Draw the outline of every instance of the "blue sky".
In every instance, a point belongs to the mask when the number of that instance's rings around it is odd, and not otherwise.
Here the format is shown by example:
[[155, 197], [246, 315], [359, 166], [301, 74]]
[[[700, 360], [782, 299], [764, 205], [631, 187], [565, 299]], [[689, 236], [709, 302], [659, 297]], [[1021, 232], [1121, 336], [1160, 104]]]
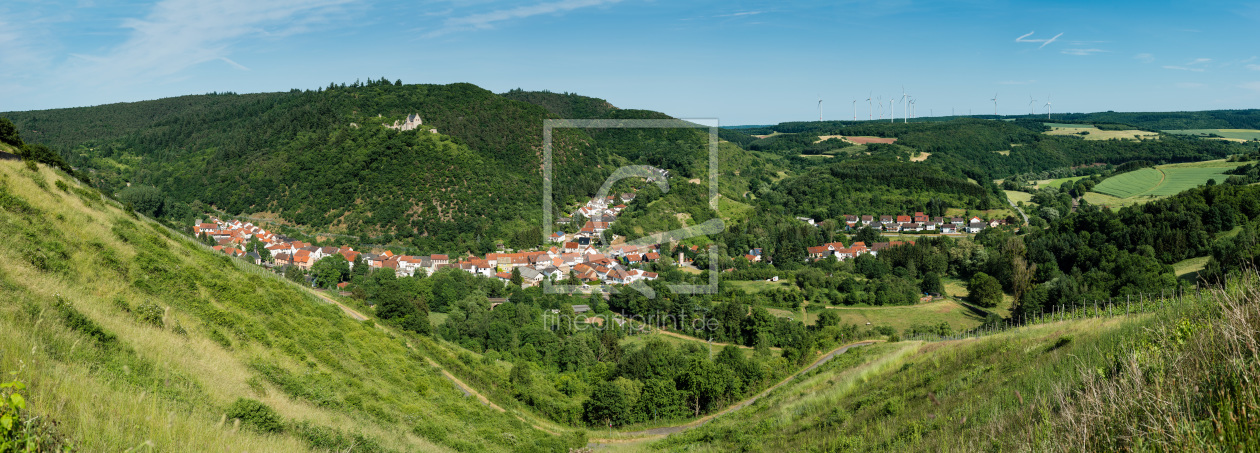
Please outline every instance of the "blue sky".
[[1161, 2], [841, 1], [837, 2], [739, 1], [692, 2], [627, 0], [445, 1], [267, 0], [49, 1], [9, 0], [0, 5], [0, 111], [42, 109], [134, 101], [215, 91], [256, 92], [304, 89], [382, 76], [410, 83], [470, 82], [499, 93], [514, 88], [573, 92], [606, 99], [620, 107], [659, 110], [678, 117], [717, 118], [726, 125], [818, 119], [818, 97], [822, 97], [824, 119], [852, 119], [855, 99], [859, 119], [868, 117], [868, 92], [887, 100], [904, 90], [916, 99], [916, 116], [993, 112], [995, 92], [1001, 114], [1027, 114], [1031, 95], [1041, 115], [1048, 95], [1055, 111], [1165, 111], [1260, 107], [1260, 2]]

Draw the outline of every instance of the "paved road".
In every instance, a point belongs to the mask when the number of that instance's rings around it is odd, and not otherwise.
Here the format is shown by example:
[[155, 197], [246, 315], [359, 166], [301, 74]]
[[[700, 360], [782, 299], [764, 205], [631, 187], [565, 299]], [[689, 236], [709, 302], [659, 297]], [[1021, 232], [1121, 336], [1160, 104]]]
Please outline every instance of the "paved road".
[[1008, 204], [1014, 209], [1019, 212], [1023, 219], [1023, 224], [1028, 224], [1028, 216], [1012, 201], [1008, 197]]

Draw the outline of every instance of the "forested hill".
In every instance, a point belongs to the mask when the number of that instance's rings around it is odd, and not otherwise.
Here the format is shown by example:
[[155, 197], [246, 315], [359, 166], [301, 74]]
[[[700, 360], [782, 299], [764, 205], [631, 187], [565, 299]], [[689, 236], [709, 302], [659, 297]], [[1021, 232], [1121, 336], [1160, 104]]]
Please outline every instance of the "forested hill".
[[[17, 125], [24, 141], [48, 144], [64, 154], [72, 166], [89, 169], [95, 183], [110, 194], [130, 184], [157, 186], [169, 197], [162, 214], [178, 217], [195, 215], [201, 202], [234, 214], [270, 213], [288, 222], [327, 231], [357, 235], [369, 240], [399, 241], [442, 250], [486, 250], [499, 238], [524, 244], [537, 243], [540, 213], [542, 120], [559, 117], [534, 104], [509, 99], [469, 84], [409, 85], [383, 80], [313, 90], [240, 95], [231, 93], [188, 96], [141, 102], [56, 110], [2, 113]], [[563, 130], [555, 135], [557, 201], [576, 200], [594, 192], [613, 168], [626, 160], [601, 150], [584, 130]], [[416, 130], [402, 131], [381, 127], [407, 118], [418, 113], [424, 122]]]
[[747, 143], [749, 150], [770, 152], [790, 157], [800, 154], [826, 154], [844, 157], [846, 144], [836, 140], [819, 141], [821, 137], [835, 135], [892, 138], [908, 151], [931, 153], [925, 162], [957, 175], [965, 175], [977, 180], [1005, 178], [1015, 174], [1097, 163], [1120, 164], [1135, 160], [1147, 160], [1164, 163], [1181, 162], [1220, 158], [1245, 150], [1229, 143], [1162, 134], [1158, 140], [1106, 140], [1088, 141], [1079, 136], [1057, 136], [1042, 134], [1047, 128], [1043, 122], [1024, 119], [1009, 121], [963, 118], [947, 121], [927, 121], [904, 123], [872, 122], [841, 122], [837, 121], [784, 123], [774, 126], [740, 129], [729, 134], [747, 133], [765, 137]]
[[548, 91], [526, 91], [515, 89], [502, 94], [504, 98], [530, 103], [543, 107], [553, 114], [560, 118], [607, 118], [618, 108], [602, 99], [584, 96], [572, 93], [556, 93]]

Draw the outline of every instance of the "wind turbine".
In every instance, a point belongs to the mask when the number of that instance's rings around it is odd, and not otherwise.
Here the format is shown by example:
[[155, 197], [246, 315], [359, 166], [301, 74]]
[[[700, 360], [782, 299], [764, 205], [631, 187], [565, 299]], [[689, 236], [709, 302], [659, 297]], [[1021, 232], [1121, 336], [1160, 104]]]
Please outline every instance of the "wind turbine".
[[910, 110], [909, 116], [914, 116], [913, 111], [915, 103], [916, 100], [914, 98], [910, 98], [908, 102], [909, 102], [909, 106]]
[[821, 107], [822, 101], [821, 96], [818, 101], [819, 119], [819, 121], [822, 121], [822, 111]]
[[890, 101], [890, 123], [895, 122], [895, 114], [894, 110], [895, 100], [891, 98], [890, 97], [889, 103]]
[[903, 84], [902, 94], [903, 110], [903, 123], [907, 123], [909, 115], [909, 99], [905, 92]]
[[881, 114], [880, 118], [882, 119], [883, 112], [882, 103], [882, 95], [878, 97], [876, 97], [876, 104], [880, 105], [881, 111], [880, 109]]
[[872, 101], [871, 94], [873, 94], [873, 91], [872, 93], [868, 93], [868, 120], [873, 120], [873, 109], [871, 101]]
[[1050, 119], [1051, 115], [1051, 108], [1052, 104], [1050, 101], [1050, 97], [1048, 93], [1047, 97], [1047, 101], [1045, 105], [1043, 106], [1046, 108], [1047, 114], [1047, 119]]
[[856, 99], [852, 101], [853, 105], [853, 109], [854, 113], [853, 116], [853, 120], [856, 121], [856, 104], [857, 100]]
[[1036, 100], [1030, 95], [1030, 104], [1029, 102], [1030, 110], [1030, 115], [1032, 115], [1035, 113], [1034, 110]]
[[995, 110], [995, 116], [998, 116], [997, 103], [998, 97], [998, 93], [995, 92], [995, 94], [994, 98], [990, 99], [994, 102]]

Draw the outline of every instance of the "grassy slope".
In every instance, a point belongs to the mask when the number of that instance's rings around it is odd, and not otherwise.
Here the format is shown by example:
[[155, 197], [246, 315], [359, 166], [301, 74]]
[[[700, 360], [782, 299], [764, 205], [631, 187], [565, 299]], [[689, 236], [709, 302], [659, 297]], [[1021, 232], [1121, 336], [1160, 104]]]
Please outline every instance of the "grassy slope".
[[[1248, 380], [1260, 371], [1253, 363], [1216, 378], [1204, 370], [1238, 350], [1227, 344], [1255, 342], [1255, 329], [1238, 329], [1260, 318], [1254, 284], [1245, 297], [1215, 298], [1227, 307], [1223, 316], [1216, 304], [1128, 317], [1059, 322], [1019, 329], [984, 338], [932, 343], [893, 343], [851, 352], [850, 357], [822, 366], [814, 375], [785, 386], [746, 410], [650, 445], [656, 451], [1046, 451], [1205, 448], [1209, 450], [1226, 446], [1243, 450], [1257, 447], [1253, 431], [1260, 422], [1255, 414], [1257, 390]], [[1224, 390], [1225, 398], [1186, 390], [1201, 384]], [[1222, 401], [1215, 404], [1217, 416], [1202, 410], [1213, 405], [1213, 397]], [[1157, 385], [1162, 379], [1178, 379], [1176, 385]]]
[[[395, 334], [352, 320], [300, 288], [249, 265], [221, 256], [147, 221], [130, 218], [90, 191], [44, 167], [34, 174], [18, 162], [0, 161], [0, 235], [9, 240], [0, 242], [0, 370], [30, 385], [26, 395], [35, 414], [56, 420], [62, 433], [89, 451], [120, 451], [150, 442], [158, 451], [227, 450], [242, 444], [267, 451], [299, 451], [311, 448], [344, 449], [352, 443], [362, 450], [457, 450], [494, 451], [563, 449], [560, 440], [466, 398]], [[276, 410], [286, 423], [285, 433], [261, 435], [222, 419], [227, 407], [240, 397], [258, 399]], [[135, 314], [143, 303], [157, 305], [164, 327], [141, 323]], [[83, 333], [92, 330], [66, 321], [68, 311], [80, 313], [109, 335], [93, 337]], [[74, 308], [57, 308], [62, 299]]]

